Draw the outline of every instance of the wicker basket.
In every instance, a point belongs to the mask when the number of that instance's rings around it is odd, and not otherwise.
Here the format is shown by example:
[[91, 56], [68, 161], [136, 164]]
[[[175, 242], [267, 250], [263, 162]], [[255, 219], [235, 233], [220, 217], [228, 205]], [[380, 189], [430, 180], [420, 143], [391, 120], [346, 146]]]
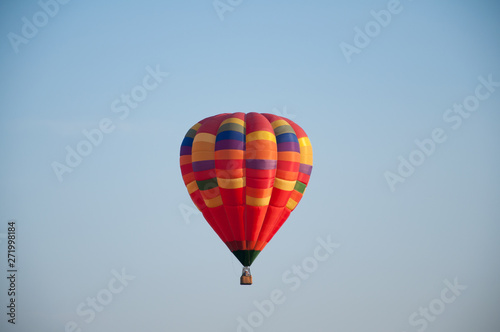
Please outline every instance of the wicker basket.
[[240, 285], [251, 285], [252, 283], [252, 277], [251, 275], [249, 276], [241, 276], [240, 281]]

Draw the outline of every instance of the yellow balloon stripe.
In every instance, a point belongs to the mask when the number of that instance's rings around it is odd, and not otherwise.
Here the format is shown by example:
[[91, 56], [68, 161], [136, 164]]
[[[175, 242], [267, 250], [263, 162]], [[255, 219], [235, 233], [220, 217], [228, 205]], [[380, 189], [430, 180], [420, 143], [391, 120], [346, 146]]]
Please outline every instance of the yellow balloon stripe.
[[277, 120], [271, 123], [271, 124], [273, 128], [274, 129], [275, 129], [280, 126], [285, 125], [289, 126], [289, 123], [284, 120], [280, 119], [281, 120]]
[[302, 164], [313, 165], [313, 152], [312, 148], [311, 143], [308, 137], [303, 137], [298, 139], [300, 148], [301, 162]]
[[271, 196], [266, 197], [262, 198], [252, 197], [247, 195], [246, 198], [246, 204], [250, 206], [267, 206], [269, 203]]
[[206, 133], [199, 133], [195, 136], [194, 140], [193, 145], [197, 143], [195, 142], [207, 142], [215, 144], [216, 140], [216, 136], [212, 134]]
[[300, 148], [301, 152], [300, 157], [301, 155], [301, 162], [302, 164], [313, 165], [313, 158], [312, 147], [310, 146], [301, 146]]
[[274, 134], [268, 131], [255, 131], [246, 135], [246, 141], [249, 142], [256, 140], [268, 140], [274, 142], [276, 142], [276, 138]]
[[274, 182], [274, 187], [285, 191], [292, 191], [294, 188], [296, 184], [296, 181], [290, 181], [278, 178], [276, 178]]
[[194, 162], [198, 161], [213, 160], [214, 153], [210, 151], [201, 151], [199, 152], [194, 152], [192, 155], [192, 161]]
[[198, 141], [194, 143], [192, 149], [192, 154], [195, 154], [199, 152], [213, 151], [215, 148], [215, 144], [210, 142], [202, 141]]
[[204, 200], [207, 207], [212, 208], [220, 206], [223, 204], [221, 196], [220, 195], [216, 197], [211, 199], [206, 199]]
[[308, 137], [301, 137], [303, 138], [298, 138], [298, 140], [300, 147], [307, 146], [311, 146], [311, 143]]
[[286, 206], [288, 209], [293, 210], [297, 206], [298, 202], [297, 202], [291, 198], [290, 198]]
[[224, 120], [219, 127], [227, 123], [235, 123], [240, 125], [244, 127], [245, 127], [245, 122], [243, 120], [236, 118], [229, 118], [225, 120]]
[[217, 178], [218, 184], [220, 188], [227, 189], [236, 189], [244, 187], [246, 184], [246, 178], [224, 179], [226, 178]]
[[199, 189], [196, 181], [193, 181], [186, 185], [186, 186], [189, 193], [190, 194], [191, 194], [197, 190]]

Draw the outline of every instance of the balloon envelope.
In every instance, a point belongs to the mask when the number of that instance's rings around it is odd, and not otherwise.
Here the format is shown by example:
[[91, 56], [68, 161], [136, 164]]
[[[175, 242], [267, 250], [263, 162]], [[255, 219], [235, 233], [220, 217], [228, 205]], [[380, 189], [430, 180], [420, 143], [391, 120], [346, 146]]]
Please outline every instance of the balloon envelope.
[[312, 172], [312, 147], [306, 134], [299, 126], [289, 119], [271, 114], [247, 113], [236, 113], [232, 114], [221, 114], [206, 118], [191, 127], [185, 136], [180, 149], [180, 163], [183, 180], [194, 203], [217, 234], [230, 250], [244, 266], [249, 266], [281, 227], [302, 198]]

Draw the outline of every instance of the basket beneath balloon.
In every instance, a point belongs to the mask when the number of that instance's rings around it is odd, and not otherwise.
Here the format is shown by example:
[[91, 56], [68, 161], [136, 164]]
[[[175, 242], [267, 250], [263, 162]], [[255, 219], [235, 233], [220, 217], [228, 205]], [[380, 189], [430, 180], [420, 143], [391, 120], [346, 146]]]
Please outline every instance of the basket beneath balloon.
[[240, 281], [240, 285], [252, 285], [252, 276], [243, 276], [245, 275], [241, 276]]
[[252, 283], [252, 277], [249, 266], [244, 266], [242, 270], [242, 274], [240, 280], [240, 285], [251, 285]]

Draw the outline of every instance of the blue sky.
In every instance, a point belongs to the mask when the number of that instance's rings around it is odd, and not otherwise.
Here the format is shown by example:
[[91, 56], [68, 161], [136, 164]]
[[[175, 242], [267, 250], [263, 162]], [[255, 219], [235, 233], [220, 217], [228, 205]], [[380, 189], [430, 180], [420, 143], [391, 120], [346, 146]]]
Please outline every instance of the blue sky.
[[[0, 250], [7, 256], [7, 221], [17, 219], [17, 326], [7, 323], [8, 280], [0, 281], [2, 308], [1, 331], [195, 331], [305, 331], [498, 331], [500, 323], [496, 310], [500, 304], [499, 224], [500, 210], [499, 144], [500, 68], [500, 6], [492, 1], [325, 1], [221, 1], [228, 9], [220, 18], [211, 1], [71, 2], [64, 4], [41, 0], [51, 16], [35, 1], [5, 1], [0, 4], [0, 155]], [[194, 208], [182, 181], [178, 164], [179, 147], [186, 130], [202, 118], [222, 112], [262, 112], [287, 116], [302, 126], [310, 138], [314, 149], [314, 168], [308, 189], [295, 212], [251, 267], [255, 284], [248, 288], [238, 285], [241, 266]], [[58, 178], [53, 163], [66, 165], [67, 147], [76, 151], [79, 145], [89, 153]], [[368, 46], [356, 47], [356, 31], [374, 27]], [[103, 120], [108, 131], [91, 146], [83, 132], [96, 132]], [[441, 133], [427, 156], [414, 141], [429, 142], [436, 129]], [[399, 173], [401, 159], [418, 163], [409, 176]], [[385, 27], [376, 22], [373, 13], [391, 13]], [[347, 58], [341, 48], [343, 42], [359, 49]], [[323, 240], [337, 244], [331, 253], [318, 247]], [[129, 107], [122, 98], [134, 94], [140, 101]], [[461, 117], [461, 126], [454, 130], [451, 115]], [[388, 172], [401, 178], [391, 185], [386, 179]], [[39, 24], [30, 36], [26, 21]], [[6, 259], [1, 260], [1, 270], [7, 273]], [[97, 298], [96, 308], [87, 303], [88, 299]], [[453, 111], [465, 102], [461, 114]], [[318, 261], [318, 249], [327, 259]], [[300, 274], [294, 266], [311, 272]]]

